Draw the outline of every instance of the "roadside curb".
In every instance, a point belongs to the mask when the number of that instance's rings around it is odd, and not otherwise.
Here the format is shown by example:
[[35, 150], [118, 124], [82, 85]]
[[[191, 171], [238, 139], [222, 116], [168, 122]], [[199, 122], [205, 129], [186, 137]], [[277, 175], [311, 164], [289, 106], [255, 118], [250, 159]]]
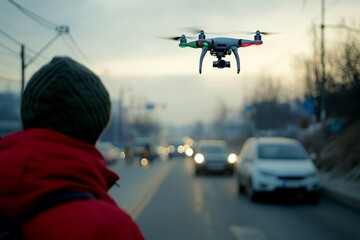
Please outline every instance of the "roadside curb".
[[327, 188], [322, 187], [320, 190], [325, 196], [330, 198], [336, 201], [341, 203], [352, 207], [355, 208], [360, 211], [360, 202], [359, 200], [354, 198], [340, 193]]
[[320, 191], [324, 196], [351, 207], [355, 208], [360, 211], [360, 185], [349, 183], [336, 179], [331, 179], [327, 176], [323, 176], [320, 180]]

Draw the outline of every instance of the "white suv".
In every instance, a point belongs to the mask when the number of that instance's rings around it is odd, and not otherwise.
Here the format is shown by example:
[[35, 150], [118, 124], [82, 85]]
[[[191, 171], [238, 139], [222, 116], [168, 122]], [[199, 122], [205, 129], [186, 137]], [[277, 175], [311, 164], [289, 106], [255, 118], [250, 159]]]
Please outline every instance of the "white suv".
[[294, 139], [275, 137], [254, 137], [247, 140], [242, 148], [238, 157], [237, 168], [237, 180], [239, 193], [246, 192], [251, 201], [255, 201], [259, 199], [260, 194], [272, 192], [279, 193], [292, 193], [301, 194], [312, 203], [317, 203], [318, 199], [319, 180], [318, 171], [312, 160], [300, 142]]

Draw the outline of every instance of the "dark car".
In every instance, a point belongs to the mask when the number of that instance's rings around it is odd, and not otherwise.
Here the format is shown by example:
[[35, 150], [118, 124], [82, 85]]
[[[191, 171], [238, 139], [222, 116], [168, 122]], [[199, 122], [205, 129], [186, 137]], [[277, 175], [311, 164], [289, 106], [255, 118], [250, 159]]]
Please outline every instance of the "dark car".
[[194, 157], [195, 167], [195, 174], [197, 175], [203, 172], [213, 171], [220, 172], [228, 172], [231, 176], [234, 172], [234, 163], [236, 162], [237, 156], [233, 153], [231, 153], [228, 146], [226, 142], [222, 140], [202, 140], [197, 143], [196, 148], [196, 153]]
[[184, 142], [181, 140], [177, 140], [179, 141], [171, 141], [168, 148], [169, 148], [169, 158], [184, 157], [185, 155], [185, 151]]

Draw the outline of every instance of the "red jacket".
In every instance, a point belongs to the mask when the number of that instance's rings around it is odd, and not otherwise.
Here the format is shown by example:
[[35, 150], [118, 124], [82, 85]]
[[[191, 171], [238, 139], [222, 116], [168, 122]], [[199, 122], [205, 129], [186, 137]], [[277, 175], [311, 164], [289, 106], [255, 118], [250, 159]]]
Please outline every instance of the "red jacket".
[[15, 217], [25, 212], [29, 209], [47, 193], [57, 191], [73, 191], [90, 193], [96, 196], [96, 199], [82, 200], [75, 200], [52, 208], [43, 212], [22, 226], [22, 230], [27, 239], [42, 240], [72, 240], [99, 239], [103, 240], [112, 239], [122, 239], [131, 240], [144, 238], [138, 227], [128, 214], [118, 207], [114, 200], [108, 195], [107, 190], [120, 178], [106, 167], [104, 159], [94, 146], [79, 141], [57, 132], [45, 129], [31, 129], [10, 135], [0, 139], [0, 211], [10, 216]]

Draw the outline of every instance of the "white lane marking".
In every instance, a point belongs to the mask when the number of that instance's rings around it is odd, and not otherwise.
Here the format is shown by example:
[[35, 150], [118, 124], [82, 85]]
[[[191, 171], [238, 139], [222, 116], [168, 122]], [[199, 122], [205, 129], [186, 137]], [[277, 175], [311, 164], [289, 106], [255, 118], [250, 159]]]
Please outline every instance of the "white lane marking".
[[131, 203], [133, 204], [128, 205], [127, 210], [127, 212], [131, 215], [134, 220], [138, 217], [143, 210], [153, 197], [163, 181], [167, 175], [170, 171], [174, 163], [172, 162], [168, 164], [163, 168], [162, 168], [160, 172], [157, 176], [152, 182], [148, 189], [143, 193], [139, 194], [139, 196]]
[[264, 232], [257, 228], [248, 226], [242, 226], [232, 225], [229, 227], [231, 232], [234, 234], [237, 240], [266, 240], [267, 238]]

